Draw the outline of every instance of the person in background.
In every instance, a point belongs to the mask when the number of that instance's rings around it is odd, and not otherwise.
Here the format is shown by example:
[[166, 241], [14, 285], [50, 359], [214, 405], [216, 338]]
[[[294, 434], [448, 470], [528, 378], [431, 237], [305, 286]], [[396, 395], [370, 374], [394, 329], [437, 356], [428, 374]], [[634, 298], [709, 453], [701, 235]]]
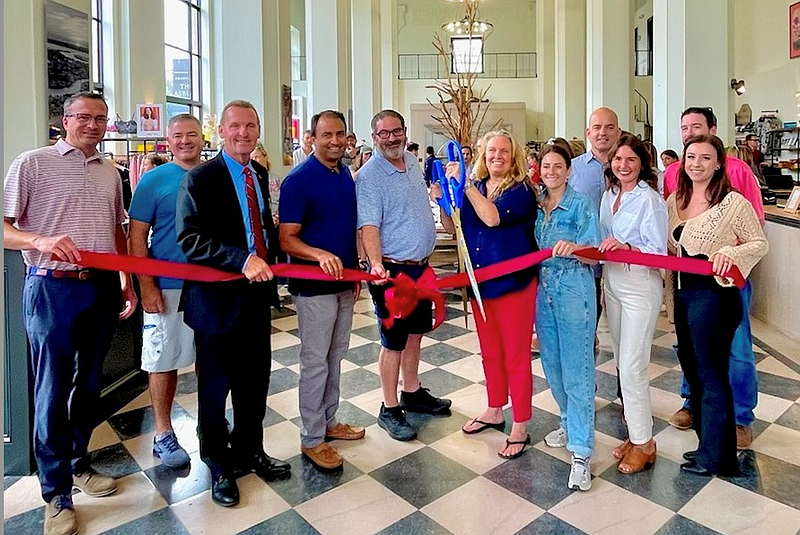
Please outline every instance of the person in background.
[[306, 130], [303, 135], [301, 143], [299, 147], [293, 151], [293, 167], [296, 167], [306, 160], [313, 151], [313, 147], [311, 139], [311, 130]]
[[419, 150], [419, 144], [414, 142], [410, 142], [407, 147], [407, 151], [412, 153], [418, 160], [419, 158], [418, 154]]
[[432, 164], [436, 159], [434, 148], [433, 146], [426, 146], [426, 158], [424, 168], [424, 181], [429, 188], [433, 179], [433, 168]]
[[748, 134], [746, 137], [746, 146], [752, 151], [753, 157], [753, 163], [754, 169], [759, 169], [764, 162], [764, 155], [760, 148], [760, 141], [757, 135], [753, 134]]
[[284, 178], [272, 172], [270, 159], [268, 153], [260, 141], [255, 148], [250, 155], [251, 160], [260, 164], [266, 169], [269, 174], [270, 210], [275, 225], [279, 225], [279, 213], [278, 209], [282, 183]]
[[354, 160], [358, 155], [359, 151], [357, 145], [357, 138], [354, 132], [348, 132], [346, 136], [346, 146], [344, 152], [342, 156], [342, 163], [346, 166], [350, 167], [351, 171], [354, 164]]
[[[507, 460], [520, 456], [531, 440], [526, 428], [531, 416], [533, 382], [529, 346], [533, 328], [536, 287], [536, 269], [527, 269], [484, 282], [479, 285], [487, 318], [474, 314], [485, 375], [488, 401], [486, 410], [462, 427], [464, 434], [475, 434], [490, 428], [501, 430], [505, 428], [503, 408], [508, 402], [510, 392], [513, 417], [511, 432], [497, 455]], [[467, 248], [476, 268], [484, 267], [538, 250], [534, 235], [537, 204], [534, 188], [528, 182], [523, 152], [517, 141], [506, 131], [491, 132], [478, 156], [475, 172], [481, 179], [475, 182], [469, 180], [466, 184], [461, 215]], [[442, 223], [447, 232], [455, 233], [455, 227], [451, 218], [440, 208]], [[459, 163], [447, 163], [447, 177], [461, 176]], [[442, 196], [441, 185], [433, 183], [429, 197], [435, 202]], [[470, 288], [472, 311], [478, 311], [478, 304]]]
[[577, 193], [567, 183], [571, 162], [570, 153], [561, 145], [547, 145], [542, 153], [541, 164], [542, 181], [545, 187], [539, 206], [535, 227], [536, 240], [540, 248], [552, 248], [553, 256], [540, 265], [540, 282], [536, 305], [537, 315], [536, 322], [542, 365], [553, 396], [558, 405], [561, 419], [559, 427], [545, 436], [545, 443], [550, 447], [566, 447], [571, 453], [571, 468], [567, 484], [569, 488], [586, 491], [591, 488], [591, 473], [590, 460], [594, 447], [594, 407], [595, 373], [594, 344], [596, 321], [596, 302], [594, 298], [594, 278], [591, 266], [571, 254], [580, 247], [597, 247], [600, 243], [598, 213], [593, 203], [586, 195]]
[[102, 96], [94, 93], [77, 93], [64, 101], [62, 124], [67, 135], [52, 145], [22, 153], [12, 161], [4, 182], [4, 248], [21, 251], [27, 272], [22, 303], [33, 377], [33, 452], [38, 468], [38, 476], [45, 503], [43, 532], [48, 535], [73, 535], [80, 530], [72, 499], [74, 486], [90, 497], [105, 497], [117, 491], [116, 479], [93, 471], [87, 449], [93, 430], [98, 423], [104, 359], [109, 351], [118, 321], [133, 315], [137, 301], [130, 275], [110, 271], [79, 269], [82, 251], [127, 254], [122, 189], [117, 169], [95, 149], [106, 133], [108, 107]]
[[471, 146], [466, 145], [461, 148], [462, 156], [466, 170], [466, 176], [474, 178], [474, 173], [473, 166], [474, 168], [473, 155], [473, 151]]
[[160, 166], [167, 163], [168, 161], [165, 157], [157, 153], [150, 153], [145, 156], [142, 165], [142, 174], [153, 169], [158, 166]]
[[[153, 452], [166, 467], [179, 468], [188, 464], [191, 460], [184, 448], [179, 444], [171, 422], [171, 413], [177, 385], [178, 370], [195, 364], [194, 333], [183, 321], [184, 312], [179, 307], [183, 280], [139, 275], [142, 307], [144, 311], [142, 341], [142, 369], [148, 373], [149, 390], [153, 408], [156, 434], [153, 441]], [[185, 173], [200, 164], [203, 145], [201, 122], [191, 114], [179, 114], [168, 120], [167, 141], [174, 160], [147, 174], [139, 182], [132, 200], [130, 212], [129, 248], [131, 255], [185, 263], [187, 259], [177, 242], [175, 230], [177, 192]]]
[[674, 150], [670, 149], [665, 149], [667, 150], [662, 151], [660, 157], [664, 170], [674, 163], [679, 161], [679, 156]]
[[359, 153], [354, 162], [354, 167], [351, 169], [353, 181], [358, 177], [359, 170], [369, 161], [372, 156], [373, 151], [371, 146], [366, 145], [362, 145], [359, 149]]
[[715, 135], [691, 135], [686, 141], [682, 161], [678, 170], [676, 191], [667, 199], [670, 253], [680, 256], [711, 260], [715, 277], [678, 272], [675, 294], [675, 330], [678, 341], [678, 357], [691, 392], [689, 403], [699, 441], [697, 450], [684, 453], [685, 463], [680, 467], [684, 471], [700, 475], [738, 475], [737, 426], [729, 370], [733, 339], [743, 317], [747, 313], [739, 291], [725, 275], [732, 266], [737, 266], [745, 278], [768, 250], [768, 244], [752, 204], [732, 188], [728, 178], [723, 144]]
[[[611, 453], [619, 460], [618, 471], [628, 474], [639, 472], [656, 461], [656, 444], [653, 438], [653, 422], [650, 402], [649, 373], [651, 346], [662, 301], [663, 285], [660, 270], [641, 266], [607, 262], [604, 267], [604, 284], [605, 306], [612, 349], [619, 374], [624, 403], [625, 420], [629, 433], [628, 438]], [[652, 152], [647, 150], [647, 143], [624, 133], [609, 152], [610, 167], [606, 172], [609, 187], [603, 195], [600, 211], [600, 221], [603, 240], [599, 247], [600, 252], [626, 250], [666, 255], [667, 249], [667, 216], [665, 203], [656, 189], [656, 178], [652, 165]]]
[[541, 184], [541, 178], [539, 164], [539, 154], [534, 150], [530, 149], [526, 149], [526, 160], [528, 167], [528, 173], [530, 181], [534, 184]]
[[658, 168], [658, 152], [653, 143], [649, 140], [644, 140], [643, 144], [650, 159], [649, 164], [648, 164], [651, 168], [657, 179], [657, 185], [656, 189], [663, 197], [663, 171]]

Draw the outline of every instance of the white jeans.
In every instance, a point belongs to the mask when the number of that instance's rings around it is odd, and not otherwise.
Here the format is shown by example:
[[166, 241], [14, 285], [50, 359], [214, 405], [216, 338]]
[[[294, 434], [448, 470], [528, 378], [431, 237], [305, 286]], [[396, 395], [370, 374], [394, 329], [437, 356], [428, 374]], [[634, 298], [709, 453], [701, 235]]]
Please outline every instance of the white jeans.
[[662, 279], [659, 270], [639, 266], [614, 263], [607, 263], [604, 272], [605, 305], [613, 352], [619, 372], [626, 419], [629, 431], [629, 439], [634, 444], [646, 444], [652, 437], [652, 415], [648, 371], [652, 342], [663, 295]]

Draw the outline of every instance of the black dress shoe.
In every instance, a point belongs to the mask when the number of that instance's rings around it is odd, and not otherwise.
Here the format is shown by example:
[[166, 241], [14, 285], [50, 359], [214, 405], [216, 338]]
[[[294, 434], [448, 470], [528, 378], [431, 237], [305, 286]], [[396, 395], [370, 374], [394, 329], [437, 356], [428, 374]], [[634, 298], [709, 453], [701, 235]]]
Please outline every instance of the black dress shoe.
[[239, 492], [235, 479], [224, 474], [212, 478], [212, 500], [219, 505], [225, 507], [229, 507], [237, 505], [240, 499]]
[[263, 479], [270, 481], [290, 477], [290, 472], [291, 468], [290, 464], [280, 460], [271, 457], [265, 453], [258, 453], [253, 459], [250, 469]]
[[683, 453], [683, 459], [687, 461], [693, 461], [696, 459], [697, 455], [697, 450], [692, 450]]
[[712, 472], [699, 465], [694, 460], [689, 462], [688, 462], [681, 465], [681, 470], [693, 474], [703, 476], [711, 476], [714, 474]]

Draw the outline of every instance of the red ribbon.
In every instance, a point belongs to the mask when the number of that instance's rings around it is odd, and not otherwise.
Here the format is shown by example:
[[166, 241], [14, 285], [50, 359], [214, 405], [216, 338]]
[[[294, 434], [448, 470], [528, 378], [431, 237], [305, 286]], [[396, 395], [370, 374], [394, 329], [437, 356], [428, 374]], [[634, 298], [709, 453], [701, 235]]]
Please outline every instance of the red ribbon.
[[424, 300], [431, 301], [435, 308], [434, 330], [445, 320], [445, 299], [443, 294], [438, 291], [436, 274], [429, 265], [423, 272], [420, 278], [416, 281], [402, 272], [392, 279], [392, 286], [386, 290], [385, 295], [386, 307], [390, 313], [390, 317], [383, 320], [385, 327], [391, 328], [395, 320], [408, 317], [415, 309], [419, 301]]

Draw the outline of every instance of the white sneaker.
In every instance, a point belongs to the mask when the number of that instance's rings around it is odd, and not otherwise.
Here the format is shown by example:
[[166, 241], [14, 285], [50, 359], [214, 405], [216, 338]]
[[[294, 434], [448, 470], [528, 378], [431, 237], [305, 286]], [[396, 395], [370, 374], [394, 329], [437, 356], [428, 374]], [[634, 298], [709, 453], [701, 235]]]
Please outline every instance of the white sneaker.
[[567, 433], [565, 429], [561, 427], [547, 434], [544, 439], [547, 446], [555, 448], [565, 447], [567, 445], [568, 439]]
[[590, 461], [588, 458], [584, 459], [573, 455], [571, 463], [571, 469], [568, 481], [568, 488], [575, 490], [588, 491], [592, 486], [591, 477]]

